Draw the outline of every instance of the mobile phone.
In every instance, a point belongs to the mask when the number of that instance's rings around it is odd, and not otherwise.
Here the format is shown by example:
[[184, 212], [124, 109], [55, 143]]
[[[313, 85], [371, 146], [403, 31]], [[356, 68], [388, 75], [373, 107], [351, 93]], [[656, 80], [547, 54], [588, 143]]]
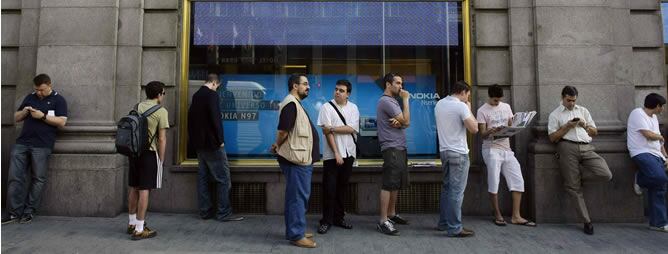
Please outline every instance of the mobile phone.
[[581, 120], [577, 117], [575, 119], [574, 117], [571, 121], [573, 122], [577, 122]]

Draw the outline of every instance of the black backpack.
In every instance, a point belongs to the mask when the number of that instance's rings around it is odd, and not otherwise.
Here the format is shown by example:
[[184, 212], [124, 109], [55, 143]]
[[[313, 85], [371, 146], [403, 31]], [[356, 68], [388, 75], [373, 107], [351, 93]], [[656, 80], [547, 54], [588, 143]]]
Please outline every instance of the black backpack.
[[153, 140], [158, 134], [157, 130], [153, 137], [149, 138], [148, 125], [148, 117], [161, 108], [161, 105], [157, 105], [153, 106], [143, 113], [141, 115], [138, 111], [138, 103], [128, 114], [120, 119], [117, 125], [116, 140], [115, 144], [117, 152], [126, 156], [138, 158], [144, 151], [148, 150]]

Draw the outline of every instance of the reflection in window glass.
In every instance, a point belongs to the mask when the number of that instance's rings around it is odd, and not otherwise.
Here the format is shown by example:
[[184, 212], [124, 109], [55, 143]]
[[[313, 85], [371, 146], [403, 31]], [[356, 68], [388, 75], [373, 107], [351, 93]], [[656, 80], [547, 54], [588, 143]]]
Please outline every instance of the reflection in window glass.
[[[463, 78], [463, 50], [462, 45], [461, 2], [413, 2], [409, 3], [357, 2], [192, 2], [189, 68], [189, 91], [191, 95], [202, 85], [208, 72], [220, 73], [222, 85], [220, 90], [223, 126], [225, 130], [226, 150], [230, 157], [245, 158], [272, 157], [268, 149], [274, 141], [278, 117], [278, 104], [288, 92], [287, 79], [290, 73], [307, 73], [312, 89], [303, 104], [314, 124], [317, 119], [319, 107], [333, 98], [335, 80], [347, 79], [354, 85], [350, 99], [361, 110], [359, 145], [363, 158], [380, 158], [375, 122], [377, 101], [384, 91], [379, 80], [385, 72], [398, 72], [404, 77], [404, 88], [411, 93], [411, 127], [407, 128], [408, 154], [413, 158], [425, 157], [434, 158], [438, 151], [433, 109], [437, 100], [446, 93], [447, 84]], [[188, 158], [196, 158], [195, 151], [188, 149]]]

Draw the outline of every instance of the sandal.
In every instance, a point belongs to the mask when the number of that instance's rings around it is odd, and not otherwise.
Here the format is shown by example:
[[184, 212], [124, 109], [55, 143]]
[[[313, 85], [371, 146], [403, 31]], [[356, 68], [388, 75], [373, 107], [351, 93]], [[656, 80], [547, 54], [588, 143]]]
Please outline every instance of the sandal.
[[493, 223], [498, 226], [505, 226], [507, 225], [506, 221], [502, 219], [502, 220], [493, 219]]
[[518, 223], [514, 223], [510, 222], [514, 225], [526, 226], [531, 227], [536, 227], [537, 225], [536, 223], [528, 220], [526, 220], [526, 221]]

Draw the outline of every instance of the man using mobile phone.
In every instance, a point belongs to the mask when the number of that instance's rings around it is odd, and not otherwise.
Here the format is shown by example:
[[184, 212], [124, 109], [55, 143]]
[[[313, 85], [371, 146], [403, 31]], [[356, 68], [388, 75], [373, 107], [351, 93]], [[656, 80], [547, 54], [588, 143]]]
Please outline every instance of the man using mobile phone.
[[39, 205], [43, 189], [47, 180], [48, 159], [52, 151], [55, 142], [57, 130], [65, 125], [67, 120], [67, 104], [63, 96], [53, 90], [50, 77], [45, 74], [40, 74], [33, 78], [34, 92], [26, 96], [14, 115], [15, 122], [24, 122], [23, 128], [11, 152], [7, 193], [7, 214], [2, 220], [2, 224], [15, 222], [24, 223], [30, 223]]
[[590, 144], [592, 137], [597, 135], [597, 128], [588, 110], [584, 107], [575, 104], [578, 96], [578, 92], [576, 88], [572, 86], [565, 86], [562, 90], [562, 104], [549, 114], [548, 131], [550, 141], [557, 144], [557, 152], [559, 165], [563, 179], [565, 190], [571, 197], [576, 204], [577, 211], [579, 216], [584, 222], [584, 233], [591, 235], [595, 232], [587, 209], [582, 190], [582, 180], [591, 181], [610, 181], [612, 178], [612, 174], [605, 160], [595, 152], [595, 148]]

